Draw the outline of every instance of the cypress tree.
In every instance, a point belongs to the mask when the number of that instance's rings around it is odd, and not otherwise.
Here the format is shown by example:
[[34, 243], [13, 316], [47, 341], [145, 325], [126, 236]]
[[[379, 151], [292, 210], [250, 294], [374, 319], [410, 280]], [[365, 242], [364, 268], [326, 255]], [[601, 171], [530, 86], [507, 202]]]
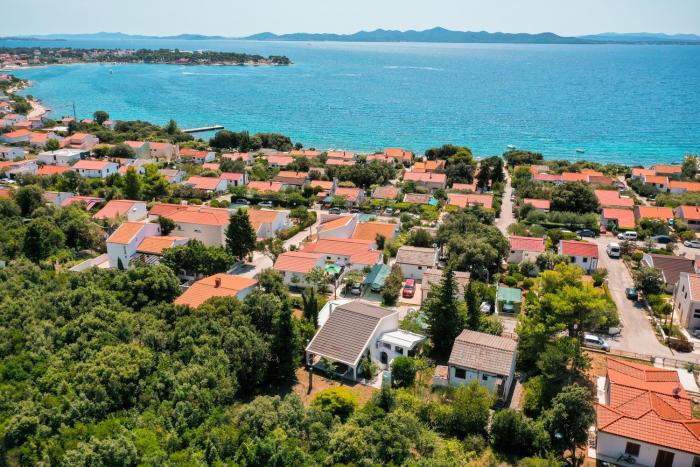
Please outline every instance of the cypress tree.
[[226, 231], [226, 247], [237, 260], [241, 260], [252, 251], [256, 248], [257, 237], [249, 218], [248, 214], [244, 210], [239, 208], [235, 213], [230, 216], [229, 226]]
[[467, 326], [469, 329], [477, 331], [480, 326], [480, 318], [479, 299], [476, 288], [470, 279], [465, 292], [465, 299], [467, 307]]
[[455, 339], [459, 334], [463, 327], [462, 317], [460, 315], [456, 295], [456, 284], [452, 268], [448, 266], [443, 272], [441, 282], [437, 289], [433, 289], [433, 293], [427, 307], [426, 311], [428, 316], [429, 330], [429, 335], [432, 341], [434, 351], [437, 357], [446, 357], [449, 353], [453, 345]]

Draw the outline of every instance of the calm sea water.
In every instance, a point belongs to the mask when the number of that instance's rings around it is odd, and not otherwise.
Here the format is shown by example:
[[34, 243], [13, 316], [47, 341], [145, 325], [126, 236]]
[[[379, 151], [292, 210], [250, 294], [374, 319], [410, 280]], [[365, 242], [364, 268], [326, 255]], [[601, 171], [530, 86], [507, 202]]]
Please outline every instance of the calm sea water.
[[[132, 47], [231, 50], [254, 53], [288, 55], [296, 64], [288, 67], [233, 67], [157, 65], [74, 65], [22, 70], [16, 74], [34, 81], [33, 87], [24, 92], [38, 96], [56, 115], [71, 114], [74, 103], [79, 117], [86, 117], [96, 109], [105, 109], [116, 119], [141, 119], [162, 123], [173, 117], [183, 127], [222, 123], [227, 129], [285, 133], [308, 147], [337, 148], [367, 151], [398, 145], [419, 152], [432, 146], [448, 143], [468, 145], [479, 155], [501, 154], [509, 144], [543, 152], [548, 158], [581, 159], [632, 164], [677, 161], [688, 152], [700, 152], [700, 47], [686, 46], [447, 44], [276, 43], [247, 41], [83, 41], [25, 43], [0, 41], [0, 46]], [[577, 155], [577, 147], [587, 151]]]

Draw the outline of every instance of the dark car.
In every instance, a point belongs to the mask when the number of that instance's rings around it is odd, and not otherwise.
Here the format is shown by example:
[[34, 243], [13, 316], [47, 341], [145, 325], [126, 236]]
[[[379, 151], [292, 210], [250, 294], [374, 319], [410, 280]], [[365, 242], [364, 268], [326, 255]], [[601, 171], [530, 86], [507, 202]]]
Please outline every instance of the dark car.
[[576, 232], [577, 235], [581, 237], [586, 237], [595, 238], [596, 235], [595, 232], [589, 229], [581, 229]]
[[652, 238], [656, 243], [665, 244], [671, 243], [673, 240], [670, 236], [666, 235], [656, 235], [658, 236], [653, 236]]
[[626, 296], [628, 299], [636, 301], [638, 298], [638, 292], [636, 288], [632, 287], [630, 288], [626, 288], [625, 291]]
[[341, 213], [341, 209], [337, 207], [332, 207], [334, 208], [329, 209], [329, 213], [332, 214], [339, 214]]
[[241, 198], [240, 199], [236, 199], [234, 202], [234, 204], [239, 205], [250, 205], [251, 203], [247, 199]]

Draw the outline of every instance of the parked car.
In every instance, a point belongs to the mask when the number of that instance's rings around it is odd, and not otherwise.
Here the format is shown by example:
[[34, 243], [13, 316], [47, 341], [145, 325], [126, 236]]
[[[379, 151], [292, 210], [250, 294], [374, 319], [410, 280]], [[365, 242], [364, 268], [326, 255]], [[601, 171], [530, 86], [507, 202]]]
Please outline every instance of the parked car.
[[636, 301], [638, 298], [638, 292], [636, 288], [632, 287], [630, 288], [626, 288], [625, 290], [625, 294], [628, 299]]
[[350, 291], [351, 295], [358, 296], [360, 296], [362, 293], [362, 287], [360, 283], [354, 283], [352, 286]]
[[687, 240], [683, 242], [686, 247], [696, 248], [700, 248], [700, 241], [696, 240]]
[[338, 207], [334, 207], [329, 209], [329, 214], [341, 214], [341, 209]]
[[619, 244], [614, 242], [607, 245], [606, 251], [609, 257], [614, 258], [619, 258], [621, 255], [621, 249]]
[[273, 205], [272, 201], [262, 201], [258, 203], [258, 206], [265, 207], [273, 208]]
[[595, 232], [589, 229], [581, 229], [576, 232], [577, 236], [584, 237], [595, 238], [596, 234]]
[[617, 238], [621, 240], [628, 240], [633, 241], [637, 240], [638, 236], [637, 232], [635, 231], [628, 231], [624, 232], [618, 233]]
[[353, 213], [359, 213], [360, 211], [361, 210], [357, 207], [352, 207], [351, 209], [350, 207], [350, 212]]
[[413, 279], [408, 279], [404, 285], [402, 293], [403, 298], [411, 298], [414, 296], [415, 292], [415, 280]]
[[586, 347], [607, 351], [609, 351], [609, 345], [605, 340], [598, 336], [591, 334], [584, 334], [583, 345]]
[[250, 201], [244, 198], [239, 198], [241, 199], [236, 199], [233, 203], [233, 204], [240, 205], [247, 205], [249, 206], [251, 204]]
[[384, 212], [384, 214], [388, 216], [392, 216], [394, 213], [394, 209], [392, 208], [386, 208]]
[[652, 237], [653, 240], [657, 243], [663, 244], [667, 244], [673, 242], [673, 240], [670, 236], [666, 235], [657, 235]]
[[600, 234], [606, 234], [607, 232], [607, 227], [605, 225], [601, 224], [600, 227], [599, 232], [600, 230]]

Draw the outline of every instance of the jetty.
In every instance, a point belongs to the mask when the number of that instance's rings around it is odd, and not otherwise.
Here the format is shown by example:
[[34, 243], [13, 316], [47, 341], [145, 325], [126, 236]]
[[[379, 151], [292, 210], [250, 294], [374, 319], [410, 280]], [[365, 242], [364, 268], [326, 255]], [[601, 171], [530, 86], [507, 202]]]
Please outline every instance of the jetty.
[[181, 130], [182, 132], [187, 133], [192, 133], [205, 132], [224, 129], [224, 125], [209, 125], [211, 126], [206, 126]]

